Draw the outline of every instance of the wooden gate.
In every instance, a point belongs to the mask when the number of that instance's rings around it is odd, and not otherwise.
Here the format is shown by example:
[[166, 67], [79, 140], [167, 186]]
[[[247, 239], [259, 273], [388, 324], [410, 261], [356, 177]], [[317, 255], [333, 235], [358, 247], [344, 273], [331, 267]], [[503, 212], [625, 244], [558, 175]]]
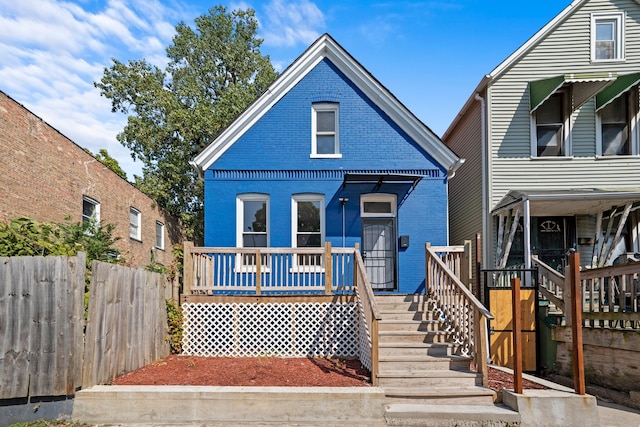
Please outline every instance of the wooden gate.
[[[502, 273], [494, 273], [491, 280], [487, 281], [487, 271], [484, 272], [486, 299], [489, 309], [495, 318], [490, 321], [489, 337], [490, 355], [493, 364], [513, 369], [513, 349], [512, 294], [510, 283], [511, 273], [497, 281], [495, 276], [502, 276]], [[531, 286], [530, 279], [521, 290], [521, 322], [523, 371], [537, 371], [537, 366], [536, 295], [535, 285]], [[525, 275], [531, 277], [531, 273]]]

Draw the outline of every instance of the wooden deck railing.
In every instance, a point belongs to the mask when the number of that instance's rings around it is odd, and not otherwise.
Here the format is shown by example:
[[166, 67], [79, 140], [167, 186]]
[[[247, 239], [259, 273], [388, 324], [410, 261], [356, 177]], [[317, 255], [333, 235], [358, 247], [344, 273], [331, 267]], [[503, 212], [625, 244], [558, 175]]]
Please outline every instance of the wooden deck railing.
[[[640, 292], [638, 281], [640, 272], [640, 263], [625, 264], [594, 269], [584, 269], [580, 271], [580, 290], [582, 302], [582, 312], [583, 326], [594, 328], [624, 328], [636, 330], [640, 329], [640, 312], [639, 308]], [[540, 292], [564, 313], [566, 305], [565, 295], [568, 291], [566, 277], [545, 264], [536, 257], [532, 257], [532, 264], [539, 268]]]
[[184, 282], [183, 293], [187, 296], [247, 295], [264, 296], [295, 295], [303, 296], [310, 295], [355, 295], [358, 302], [359, 349], [363, 364], [370, 369], [373, 384], [377, 386], [378, 360], [378, 322], [381, 318], [367, 274], [358, 248], [333, 248], [329, 242], [322, 248], [217, 248], [195, 247], [190, 241], [184, 244]]
[[435, 300], [436, 304], [451, 326], [452, 330], [462, 345], [464, 351], [472, 357], [478, 371], [482, 375], [484, 387], [488, 385], [487, 350], [487, 321], [495, 318], [476, 298], [443, 259], [443, 255], [456, 250], [456, 247], [431, 247], [428, 243], [425, 248], [426, 260], [426, 270], [425, 291], [427, 295]]

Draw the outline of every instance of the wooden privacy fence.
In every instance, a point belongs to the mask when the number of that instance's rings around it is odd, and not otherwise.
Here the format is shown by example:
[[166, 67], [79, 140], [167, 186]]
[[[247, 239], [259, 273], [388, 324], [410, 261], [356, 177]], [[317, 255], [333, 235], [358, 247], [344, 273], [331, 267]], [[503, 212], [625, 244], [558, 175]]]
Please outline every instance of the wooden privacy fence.
[[153, 360], [168, 355], [169, 345], [165, 338], [166, 324], [165, 299], [172, 291], [160, 274], [94, 261], [85, 338], [84, 327], [85, 254], [81, 253], [74, 257], [22, 257], [0, 258], [0, 399], [22, 398], [30, 396], [71, 396], [80, 388], [106, 382], [123, 372], [141, 367]]

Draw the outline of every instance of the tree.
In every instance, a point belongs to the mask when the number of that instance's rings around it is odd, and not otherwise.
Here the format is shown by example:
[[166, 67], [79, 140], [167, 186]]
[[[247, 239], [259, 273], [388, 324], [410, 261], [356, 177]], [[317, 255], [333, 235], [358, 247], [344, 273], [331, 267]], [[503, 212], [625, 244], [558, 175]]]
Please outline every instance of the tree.
[[127, 176], [125, 171], [121, 168], [118, 162], [115, 158], [111, 157], [106, 149], [100, 149], [98, 154], [94, 155], [87, 149], [85, 149], [88, 153], [92, 155], [99, 161], [123, 179], [127, 180]]
[[134, 176], [136, 186], [156, 200], [159, 204], [182, 220], [191, 238], [201, 240], [203, 233], [203, 182], [188, 162], [204, 148], [254, 100], [265, 91], [277, 75], [268, 57], [260, 53], [261, 39], [257, 38], [258, 23], [253, 9], [228, 11], [224, 6], [216, 6], [195, 20], [195, 30], [181, 22], [176, 27], [176, 33], [170, 46], [166, 50], [169, 61], [164, 71], [142, 60], [130, 61], [126, 64], [114, 59], [111, 68], [105, 68], [102, 79], [94, 84], [112, 103], [112, 111], [128, 114], [128, 122], [117, 139], [132, 151], [132, 156], [143, 163], [143, 177]]

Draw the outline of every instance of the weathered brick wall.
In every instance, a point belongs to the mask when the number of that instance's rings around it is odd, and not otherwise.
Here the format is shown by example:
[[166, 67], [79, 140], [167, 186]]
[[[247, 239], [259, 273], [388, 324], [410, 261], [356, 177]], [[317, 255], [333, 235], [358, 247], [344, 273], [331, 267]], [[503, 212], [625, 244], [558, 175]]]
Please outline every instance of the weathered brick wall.
[[[177, 220], [157, 207], [154, 201], [106, 167], [76, 144], [0, 90], [0, 221], [6, 221], [12, 218], [23, 216], [40, 221], [63, 221], [68, 218], [75, 222], [82, 219], [83, 196], [87, 196], [100, 203], [100, 220], [115, 225], [115, 235], [121, 238], [117, 244], [128, 265], [138, 267], [148, 265], [151, 259], [151, 250], [155, 245], [155, 229], [157, 220], [165, 224], [165, 250], [154, 250], [156, 261], [168, 266], [173, 260], [171, 249], [173, 244], [182, 242], [183, 236]], [[142, 215], [141, 241], [129, 238], [129, 217], [130, 207], [137, 209]]]

